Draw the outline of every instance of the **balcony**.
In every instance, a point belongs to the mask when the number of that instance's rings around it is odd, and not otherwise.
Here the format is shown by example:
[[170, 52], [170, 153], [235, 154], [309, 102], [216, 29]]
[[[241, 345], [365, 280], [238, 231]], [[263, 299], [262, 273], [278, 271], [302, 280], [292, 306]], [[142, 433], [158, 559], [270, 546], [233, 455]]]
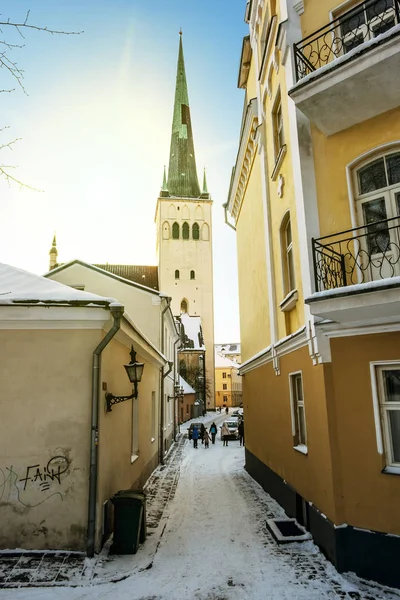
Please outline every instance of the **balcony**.
[[368, 323], [388, 323], [399, 319], [400, 311], [400, 216], [371, 223], [370, 224], [312, 240], [315, 288], [317, 293], [306, 299], [313, 315], [341, 323], [363, 324]]
[[400, 0], [366, 0], [350, 10], [342, 14], [323, 27], [294, 45], [295, 66], [297, 82], [289, 92], [296, 105], [324, 134], [328, 136], [392, 109], [400, 105], [400, 8]]

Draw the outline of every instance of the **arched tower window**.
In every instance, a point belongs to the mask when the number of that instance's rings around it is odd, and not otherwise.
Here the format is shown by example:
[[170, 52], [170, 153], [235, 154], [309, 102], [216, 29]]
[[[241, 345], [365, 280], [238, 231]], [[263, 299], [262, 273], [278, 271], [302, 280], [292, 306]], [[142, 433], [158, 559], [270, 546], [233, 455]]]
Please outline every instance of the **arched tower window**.
[[202, 227], [202, 240], [207, 241], [209, 240], [209, 227], [207, 223], [204, 223]]
[[192, 238], [195, 240], [199, 240], [200, 234], [199, 226], [198, 223], [195, 222], [192, 227]]
[[180, 278], [180, 274], [179, 270], [175, 270], [175, 279], [179, 279]]
[[194, 216], [196, 220], [202, 220], [203, 218], [203, 211], [201, 206], [199, 205], [197, 205], [195, 210], [195, 214]]
[[189, 226], [187, 222], [184, 222], [182, 226], [182, 235], [183, 239], [189, 239]]
[[172, 235], [173, 239], [179, 239], [179, 224], [176, 222], [175, 221], [172, 227]]
[[190, 212], [188, 206], [185, 204], [182, 209], [182, 219], [189, 220], [190, 218]]
[[181, 313], [187, 313], [188, 311], [188, 303], [186, 299], [182, 299], [181, 304], [181, 308], [180, 306]]
[[176, 210], [175, 205], [171, 204], [169, 207], [168, 215], [170, 219], [176, 218]]
[[190, 279], [193, 280], [195, 279], [195, 272], [196, 271], [192, 270], [190, 272]]

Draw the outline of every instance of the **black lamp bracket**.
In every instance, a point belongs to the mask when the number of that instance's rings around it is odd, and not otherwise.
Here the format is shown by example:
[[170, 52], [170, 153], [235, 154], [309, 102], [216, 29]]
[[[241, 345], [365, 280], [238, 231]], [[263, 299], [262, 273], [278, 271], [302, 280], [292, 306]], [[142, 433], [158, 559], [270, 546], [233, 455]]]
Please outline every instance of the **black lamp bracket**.
[[119, 403], [132, 399], [137, 399], [138, 395], [137, 381], [133, 384], [134, 385], [134, 389], [132, 394], [127, 396], [116, 396], [111, 393], [106, 393], [106, 406], [107, 412], [111, 412], [112, 410], [112, 406]]

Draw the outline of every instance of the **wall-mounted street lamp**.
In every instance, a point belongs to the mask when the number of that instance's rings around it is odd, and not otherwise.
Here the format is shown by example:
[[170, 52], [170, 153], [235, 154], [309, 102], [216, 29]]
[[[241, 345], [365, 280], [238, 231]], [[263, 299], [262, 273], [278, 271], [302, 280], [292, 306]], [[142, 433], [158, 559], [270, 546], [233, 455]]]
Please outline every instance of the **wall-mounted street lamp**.
[[183, 403], [184, 395], [184, 390], [183, 386], [179, 386], [179, 384], [175, 384], [174, 389], [174, 396], [168, 396], [167, 398], [168, 402], [170, 400], [176, 399], [182, 403]]
[[130, 353], [131, 359], [130, 363], [123, 366], [125, 369], [129, 378], [130, 382], [134, 384], [134, 388], [132, 394], [128, 396], [115, 396], [111, 393], [106, 393], [106, 400], [107, 412], [111, 412], [112, 408], [111, 407], [115, 404], [123, 402], [130, 399], [137, 398], [138, 396], [138, 384], [141, 380], [143, 372], [144, 367], [144, 363], [140, 363], [136, 361], [136, 354], [132, 344]]

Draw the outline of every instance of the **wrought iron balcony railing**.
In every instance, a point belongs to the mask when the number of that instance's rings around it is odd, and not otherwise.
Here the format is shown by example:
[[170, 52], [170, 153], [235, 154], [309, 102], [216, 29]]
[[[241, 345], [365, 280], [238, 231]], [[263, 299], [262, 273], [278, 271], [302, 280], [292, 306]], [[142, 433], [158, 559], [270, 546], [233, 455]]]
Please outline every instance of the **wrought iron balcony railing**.
[[400, 275], [400, 216], [389, 219], [378, 221], [370, 224], [312, 240], [314, 268], [315, 290], [320, 291], [363, 283], [375, 280], [391, 278]]
[[329, 63], [335, 59], [348, 53], [358, 46], [389, 30], [400, 23], [400, 0], [366, 0], [354, 8], [344, 13], [323, 27], [294, 45], [294, 50], [296, 66], [296, 76], [298, 81], [310, 73]]

